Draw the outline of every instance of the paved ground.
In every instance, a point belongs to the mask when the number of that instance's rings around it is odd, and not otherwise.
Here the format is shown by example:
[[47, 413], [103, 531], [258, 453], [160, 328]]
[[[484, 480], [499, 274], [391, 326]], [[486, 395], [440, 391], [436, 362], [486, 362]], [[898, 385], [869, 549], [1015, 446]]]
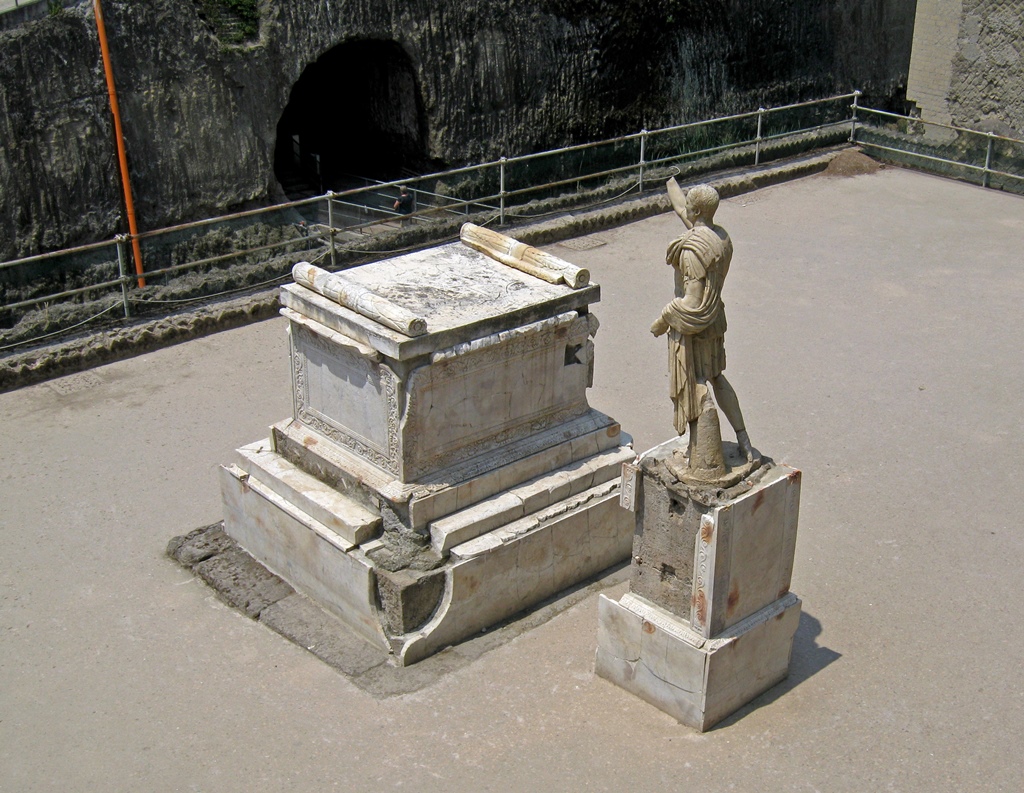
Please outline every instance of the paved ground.
[[[1021, 788], [1020, 735], [1024, 734], [1024, 596], [1018, 582], [1024, 551], [1019, 506], [1024, 498], [1021, 419], [1024, 199], [900, 170], [846, 179], [808, 178], [727, 201], [718, 216], [735, 237], [736, 253], [728, 285], [730, 378], [738, 390], [755, 446], [806, 471], [793, 589], [805, 600], [791, 678], [715, 730], [702, 736], [591, 674], [597, 616], [594, 595], [411, 693], [376, 698], [279, 636], [220, 604], [204, 586], [162, 555], [167, 539], [219, 517], [215, 467], [289, 411], [284, 325], [273, 320], [0, 396], [0, 784], [2, 790], [204, 791], [413, 789], [418, 790], [628, 790], [1015, 791]], [[669, 214], [594, 236], [605, 245], [589, 250], [552, 249], [591, 270], [604, 289], [593, 405], [617, 417], [645, 448], [672, 432], [663, 342], [645, 330], [671, 290], [663, 249], [680, 224]]]

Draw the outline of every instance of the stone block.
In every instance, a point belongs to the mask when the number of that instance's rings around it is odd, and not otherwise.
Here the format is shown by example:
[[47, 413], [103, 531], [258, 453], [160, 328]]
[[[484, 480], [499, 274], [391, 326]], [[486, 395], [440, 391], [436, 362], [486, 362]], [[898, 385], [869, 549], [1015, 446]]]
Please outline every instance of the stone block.
[[674, 438], [622, 465], [622, 502], [635, 516], [636, 534], [634, 538], [630, 590], [618, 603], [602, 596], [600, 600], [596, 673], [632, 692], [686, 724], [704, 731], [787, 676], [801, 604], [789, 590], [795, 552], [801, 477], [799, 470], [769, 462], [722, 489], [681, 482], [663, 464], [682, 443]]
[[618, 505], [618, 488], [613, 484], [599, 486], [572, 499], [563, 512], [556, 503], [547, 517], [528, 516], [452, 549], [446, 591], [440, 606], [430, 621], [415, 633], [403, 637], [396, 651], [400, 663], [409, 664], [428, 656], [445, 646], [510, 617], [573, 584], [596, 574], [627, 557], [630, 545], [633, 516]]
[[685, 494], [665, 485], [647, 472], [640, 471], [640, 510], [636, 515], [637, 527], [633, 550], [630, 591], [647, 598], [673, 613], [689, 615], [693, 593], [693, 569], [697, 535], [700, 529], [701, 506]]
[[[598, 653], [599, 665], [611, 663], [619, 667], [625, 664], [634, 664], [640, 659], [643, 630], [643, 619], [637, 619], [637, 615], [605, 596], [600, 594], [598, 604]], [[599, 666], [598, 675], [611, 679], [608, 675], [602, 673]]]
[[531, 514], [551, 504], [551, 490], [550, 483], [546, 481], [546, 477], [541, 477], [517, 489], [517, 494], [523, 502], [524, 514]]
[[581, 460], [592, 456], [596, 454], [600, 451], [597, 438], [591, 434], [572, 440], [571, 447], [571, 451], [572, 461]]
[[257, 618], [265, 608], [294, 593], [291, 586], [269, 572], [246, 552], [238, 548], [233, 548], [196, 564], [193, 568], [195, 573], [217, 591], [221, 598], [250, 617]]
[[376, 591], [374, 574], [369, 561], [345, 542], [330, 542], [324, 532], [318, 531], [281, 497], [232, 465], [220, 469], [225, 532], [273, 572], [335, 613], [371, 642], [387, 647], [375, 606]]
[[[453, 547], [524, 515], [528, 515], [564, 499], [587, 491], [594, 485], [611, 480], [617, 473], [622, 461], [634, 458], [632, 450], [627, 448], [616, 448], [595, 453], [591, 458], [569, 463], [557, 470], [551, 471], [528, 482], [507, 488], [501, 493], [473, 504], [455, 513], [434, 521], [430, 525], [431, 541], [439, 553], [445, 553]], [[591, 434], [591, 438], [596, 449], [596, 438]], [[551, 460], [562, 458], [554, 455]]]
[[638, 696], [687, 725], [704, 732], [788, 675], [793, 636], [799, 621], [800, 600], [790, 594], [735, 625], [729, 632], [710, 640], [692, 631], [687, 621], [637, 596], [628, 595], [618, 602], [600, 595], [598, 643], [595, 665], [595, 673]]
[[401, 488], [395, 488], [395, 479], [342, 446], [334, 443], [327, 437], [294, 420], [285, 420], [271, 426], [271, 443], [273, 451], [300, 469], [332, 487], [340, 493], [370, 509], [376, 508], [381, 494], [401, 495]]
[[456, 486], [456, 509], [460, 510], [465, 509], [500, 491], [501, 487], [501, 473], [499, 469], [494, 469]]
[[566, 470], [569, 477], [569, 495], [574, 495], [582, 492], [588, 489], [595, 484], [594, 477], [594, 465], [589, 464], [587, 460], [573, 462]]
[[353, 545], [359, 545], [377, 535], [381, 529], [381, 516], [341, 493], [321, 480], [303, 471], [283, 457], [269, 450], [269, 440], [238, 448], [239, 467], [248, 474], [255, 475], [282, 497]]
[[563, 467], [572, 461], [571, 441], [568, 443], [562, 442], [544, 449], [520, 461], [501, 467], [501, 489], [509, 489], [549, 472]]
[[385, 631], [389, 634], [398, 635], [409, 633], [424, 624], [436, 610], [440, 602], [444, 591], [445, 579], [444, 572], [437, 570], [427, 572], [408, 570], [391, 571], [377, 570], [377, 589], [380, 602]]
[[725, 718], [752, 699], [788, 677], [794, 636], [799, 624], [801, 601], [790, 592], [778, 601], [756, 612], [730, 628], [710, 643], [713, 649], [707, 667], [707, 690], [704, 707], [706, 721], [710, 726]]
[[455, 545], [490, 531], [499, 526], [521, 517], [524, 513], [524, 501], [511, 491], [506, 491], [432, 523], [430, 529], [432, 543], [439, 552], [445, 553]]
[[614, 560], [608, 561], [607, 541], [604, 537], [591, 535], [591, 517], [595, 525], [601, 521], [600, 511], [584, 510], [568, 515], [563, 520], [557, 530], [552, 529], [551, 534], [552, 566], [551, 573], [552, 582], [550, 586], [552, 591], [557, 592], [614, 564]]
[[[785, 595], [790, 587], [795, 549], [801, 476], [798, 470], [780, 465], [770, 470], [752, 489], [703, 515], [695, 553], [694, 589], [691, 622], [693, 628], [708, 637], [716, 635]], [[703, 603], [704, 613], [699, 612]]]
[[702, 493], [664, 478], [660, 469], [640, 467], [636, 513], [637, 523], [630, 588], [633, 592], [678, 615], [690, 615], [692, 628], [706, 637], [713, 636], [788, 593], [791, 580], [797, 530], [801, 474], [797, 469], [774, 464], [726, 494]]
[[[572, 351], [585, 350], [592, 323], [577, 311], [598, 297], [594, 289], [546, 283], [461, 246], [446, 246], [426, 256], [416, 253], [346, 271], [345, 278], [405, 311], [429, 313], [428, 333], [410, 339], [301, 285], [290, 285], [283, 291], [292, 345], [294, 419], [402, 481], [411, 483], [481, 454], [503, 447], [587, 413], [588, 365]], [[449, 305], [437, 302], [439, 284], [458, 284]]]
[[450, 514], [456, 511], [458, 507], [458, 486], [446, 486], [421, 498], [413, 497], [410, 501], [410, 520], [414, 529], [427, 525], [430, 521]]
[[548, 478], [552, 502], [557, 502], [569, 497], [572, 493], [572, 488], [573, 480], [570, 473], [565, 470], [561, 470], [551, 475]]
[[[499, 450], [485, 460], [468, 460], [429, 478], [420, 486], [411, 486], [409, 501], [410, 528], [419, 529], [460, 509], [464, 509], [497, 493], [515, 488], [573, 462], [572, 445], [577, 438], [592, 439], [600, 453], [609, 452], [620, 453], [620, 447], [612, 439], [621, 439], [628, 444], [631, 439], [623, 436], [616, 423], [599, 412], [592, 411], [550, 430], [543, 431], [504, 450]], [[537, 507], [523, 509], [528, 513]]]

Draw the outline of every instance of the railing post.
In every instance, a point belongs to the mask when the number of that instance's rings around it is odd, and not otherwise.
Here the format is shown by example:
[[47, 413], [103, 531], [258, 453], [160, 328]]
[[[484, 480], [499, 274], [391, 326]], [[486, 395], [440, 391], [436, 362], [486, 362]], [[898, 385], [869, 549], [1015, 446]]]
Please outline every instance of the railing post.
[[851, 130], [849, 140], [851, 143], [856, 142], [857, 112], [858, 106], [858, 101], [861, 94], [861, 90], [855, 90], [853, 93], [852, 114], [851, 121]]
[[639, 192], [642, 193], [644, 189], [644, 175], [646, 160], [646, 139], [649, 133], [647, 129], [645, 128], [641, 130], [640, 137], [639, 177]]
[[500, 205], [499, 216], [499, 225], [504, 226], [505, 222], [505, 171], [506, 157], [502, 156], [499, 161], [499, 201]]
[[755, 141], [755, 165], [759, 165], [762, 136], [763, 115], [765, 111], [765, 107], [759, 107], [757, 119], [757, 131]]
[[100, 0], [93, 0], [94, 13], [112, 116], [114, 127], [114, 139], [118, 157], [122, 190], [125, 202], [126, 217], [131, 238], [139, 289], [145, 287], [144, 269], [140, 243], [139, 245], [137, 223], [120, 114], [105, 25]]
[[120, 283], [122, 293], [123, 307], [125, 318], [130, 318], [130, 307], [125, 269], [126, 253], [125, 249], [128, 239], [126, 235], [117, 235], [116, 240], [117, 255]]
[[329, 190], [326, 195], [327, 203], [327, 210], [329, 230], [330, 254], [332, 268], [336, 266], [335, 227], [333, 213], [333, 201], [334, 191]]
[[988, 187], [990, 174], [991, 160], [993, 147], [994, 133], [990, 131], [988, 134], [987, 148], [985, 164], [983, 175], [983, 187]]

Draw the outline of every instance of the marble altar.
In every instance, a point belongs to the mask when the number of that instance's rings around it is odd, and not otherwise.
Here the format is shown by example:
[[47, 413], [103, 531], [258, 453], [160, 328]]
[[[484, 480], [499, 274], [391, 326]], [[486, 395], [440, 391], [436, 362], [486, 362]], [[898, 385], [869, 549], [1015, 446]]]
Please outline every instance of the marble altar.
[[621, 464], [634, 459], [629, 439], [614, 420], [589, 407], [585, 393], [592, 380], [596, 318], [589, 310], [601, 294], [585, 270], [490, 230], [466, 224], [460, 241], [330, 274], [304, 262], [293, 268], [295, 282], [282, 288], [281, 311], [290, 324], [293, 415], [271, 427], [268, 438], [241, 448], [221, 473], [226, 532], [267, 567], [341, 617], [367, 639], [392, 651], [398, 664], [410, 664], [506, 618], [626, 558], [631, 549], [634, 521], [619, 502]]

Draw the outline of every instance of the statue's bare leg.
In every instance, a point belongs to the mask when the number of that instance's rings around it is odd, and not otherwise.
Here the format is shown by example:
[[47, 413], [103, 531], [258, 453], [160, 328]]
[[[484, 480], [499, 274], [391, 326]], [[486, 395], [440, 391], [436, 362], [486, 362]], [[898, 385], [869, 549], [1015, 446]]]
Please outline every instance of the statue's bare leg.
[[748, 462], [753, 461], [754, 457], [753, 449], [746, 431], [737, 395], [723, 373], [712, 379], [715, 397], [719, 407], [736, 433], [737, 443]]

